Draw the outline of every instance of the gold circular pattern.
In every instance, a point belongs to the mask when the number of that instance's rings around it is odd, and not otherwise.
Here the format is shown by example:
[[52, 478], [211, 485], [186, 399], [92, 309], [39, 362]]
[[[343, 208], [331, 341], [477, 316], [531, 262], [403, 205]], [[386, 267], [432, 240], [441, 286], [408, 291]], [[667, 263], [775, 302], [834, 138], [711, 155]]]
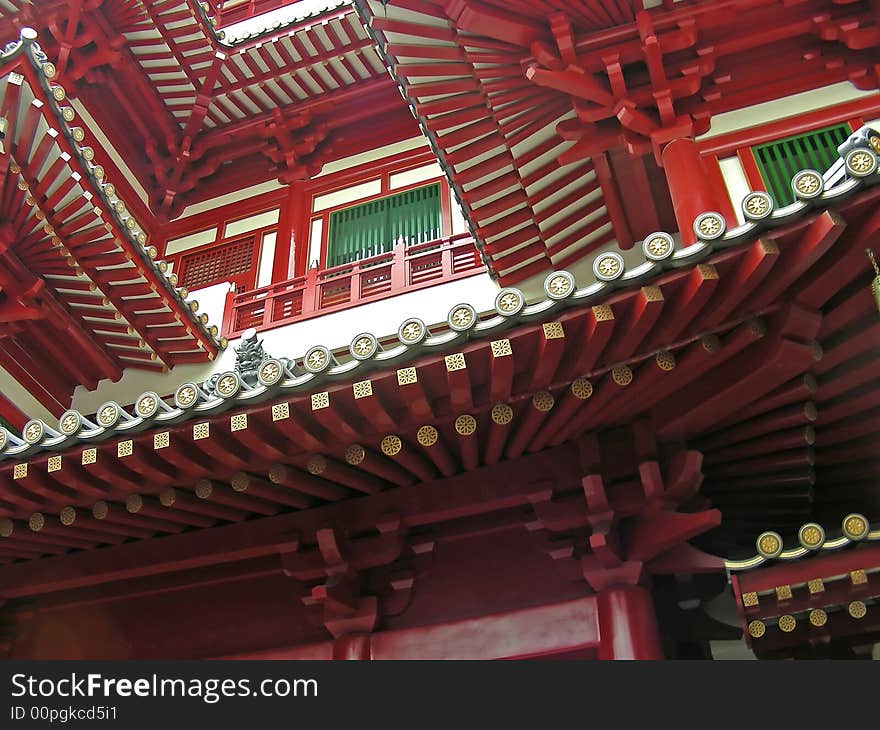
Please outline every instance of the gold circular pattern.
[[425, 447], [429, 447], [434, 445], [437, 443], [439, 436], [437, 429], [431, 425], [425, 425], [418, 429], [417, 438], [419, 444]]
[[309, 368], [316, 371], [325, 367], [328, 362], [328, 357], [326, 351], [322, 348], [316, 348], [309, 353], [306, 360]]
[[863, 515], [854, 513], [845, 517], [842, 524], [843, 533], [849, 539], [853, 541], [858, 541], [866, 537], [868, 533], [868, 521]]
[[237, 392], [239, 385], [238, 377], [233, 373], [227, 373], [219, 378], [216, 385], [216, 390], [221, 396], [226, 397], [232, 396]]
[[315, 475], [319, 475], [325, 472], [328, 464], [326, 458], [320, 454], [315, 454], [307, 461], [307, 469], [310, 474]]
[[63, 87], [59, 85], [52, 86], [52, 95], [55, 100], [59, 102], [64, 100], [66, 96], [66, 93]]
[[810, 550], [815, 550], [819, 548], [824, 544], [825, 538], [825, 534], [823, 528], [816, 523], [807, 523], [800, 528], [798, 534], [798, 540], [803, 547]]
[[649, 253], [654, 257], [659, 259], [665, 257], [669, 252], [671, 248], [669, 240], [663, 236], [656, 235], [647, 240], [646, 247]]
[[404, 325], [401, 330], [401, 338], [406, 344], [415, 343], [422, 337], [424, 330], [423, 325], [417, 321], [411, 320]]
[[7, 538], [13, 534], [14, 530], [14, 524], [12, 520], [7, 518], [2, 518], [4, 519], [0, 519], [0, 537]]
[[126, 510], [130, 513], [137, 513], [143, 508], [143, 498], [137, 494], [131, 494], [126, 499]]
[[62, 509], [59, 516], [61, 523], [65, 526], [70, 526], [75, 522], [76, 518], [76, 512], [75, 508], [71, 506], [67, 506]]
[[207, 479], [201, 479], [196, 483], [194, 491], [197, 497], [201, 499], [206, 499], [210, 498], [213, 492], [213, 484]]
[[356, 338], [351, 347], [353, 355], [364, 358], [371, 356], [375, 347], [373, 338], [369, 336], [364, 335]]
[[756, 620], [749, 623], [748, 627], [748, 631], [751, 637], [756, 638], [760, 638], [765, 635], [766, 629], [765, 625], [761, 620]]
[[465, 414], [458, 417], [455, 422], [455, 429], [458, 434], [464, 436], [469, 436], [475, 434], [477, 427], [477, 420], [471, 415]]
[[563, 274], [558, 274], [551, 277], [547, 284], [547, 288], [550, 294], [557, 297], [564, 297], [571, 291], [572, 287], [570, 278]]
[[62, 110], [62, 117], [65, 122], [70, 122], [74, 121], [75, 117], [75, 110], [71, 107], [64, 107]]
[[849, 603], [847, 610], [849, 615], [853, 618], [858, 619], [864, 618], [867, 612], [866, 604], [863, 601], [857, 600]]
[[655, 356], [655, 362], [660, 369], [667, 372], [673, 370], [676, 365], [676, 360], [674, 355], [668, 351], [664, 351], [662, 352], [658, 352]]
[[587, 378], [579, 377], [574, 380], [571, 384], [570, 389], [573, 395], [580, 400], [587, 400], [593, 395], [593, 387], [591, 382]]
[[195, 386], [191, 384], [185, 384], [179, 387], [175, 395], [175, 401], [179, 407], [184, 408], [191, 406], [196, 401], [197, 395], [197, 391]]
[[37, 420], [31, 420], [26, 424], [23, 435], [26, 441], [31, 444], [35, 444], [42, 440], [45, 430], [41, 422]]
[[507, 291], [498, 298], [497, 306], [500, 312], [506, 314], [516, 312], [521, 305], [522, 301], [522, 297], [514, 291]]
[[359, 444], [352, 444], [345, 450], [345, 461], [351, 465], [360, 465], [364, 460], [366, 455], [365, 448]]
[[456, 327], [465, 328], [469, 326], [473, 322], [474, 318], [472, 311], [467, 307], [461, 306], [454, 309], [450, 316], [450, 320]]
[[512, 408], [510, 405], [503, 403], [495, 404], [491, 411], [491, 417], [493, 422], [498, 425], [507, 425], [512, 422], [514, 413]]
[[756, 218], [762, 218], [769, 212], [770, 206], [767, 196], [752, 194], [747, 197], [744, 203], [745, 210], [752, 216]]
[[633, 377], [632, 371], [626, 364], [612, 368], [612, 378], [616, 385], [625, 387], [632, 383]]
[[158, 409], [158, 400], [153, 394], [148, 393], [141, 396], [137, 401], [135, 409], [138, 414], [143, 417], [149, 417], [156, 413]]
[[786, 614], [779, 617], [778, 623], [779, 629], [785, 633], [791, 633], [796, 627], [796, 622], [795, 618], [791, 615]]
[[70, 129], [71, 135], [76, 142], [80, 142], [84, 140], [85, 136], [84, 130], [80, 127], [74, 127]]
[[103, 520], [108, 516], [109, 512], [109, 506], [106, 501], [100, 500], [93, 505], [92, 510], [92, 514], [95, 519], [99, 520]]
[[246, 492], [249, 486], [250, 480], [249, 476], [246, 473], [238, 472], [231, 478], [231, 486], [234, 491], [239, 493]]
[[176, 492], [174, 488], [169, 488], [160, 493], [159, 499], [162, 506], [169, 507], [173, 506], [176, 501]]
[[275, 382], [280, 378], [281, 372], [281, 366], [279, 362], [275, 360], [268, 360], [260, 367], [259, 374], [259, 379], [266, 383], [271, 383]]
[[604, 256], [599, 259], [596, 264], [596, 269], [603, 277], [614, 278], [620, 273], [622, 266], [618, 258], [614, 256]]
[[535, 409], [541, 412], [547, 412], [551, 410], [555, 402], [553, 395], [547, 391], [543, 390], [535, 393], [532, 398], [532, 403]]
[[872, 153], [866, 150], [855, 150], [845, 157], [847, 165], [850, 170], [857, 174], [865, 175], [872, 171], [875, 164], [875, 158]]
[[402, 449], [402, 440], [396, 435], [388, 435], [382, 439], [380, 446], [382, 452], [388, 456], [396, 456]]
[[43, 63], [42, 70], [47, 79], [53, 79], [57, 73], [57, 69], [55, 65], [51, 62]]
[[45, 518], [43, 514], [39, 512], [35, 512], [30, 516], [28, 524], [30, 529], [35, 532], [41, 531], [45, 525]]
[[815, 195], [821, 190], [822, 184], [822, 179], [818, 174], [812, 171], [803, 171], [795, 177], [794, 185], [795, 191], [801, 195], [810, 197]]
[[760, 555], [765, 558], [776, 558], [782, 551], [782, 540], [779, 533], [768, 531], [761, 534], [756, 541], [757, 550]]
[[701, 235], [709, 238], [717, 236], [723, 229], [723, 223], [720, 218], [720, 217], [714, 214], [710, 214], [703, 217], [698, 224], [698, 230]]
[[809, 618], [810, 624], [816, 627], [823, 627], [827, 622], [827, 613], [822, 609], [812, 609], [809, 614]]
[[109, 427], [113, 425], [118, 418], [119, 412], [118, 406], [112, 403], [108, 403], [98, 411], [98, 418], [99, 424], [105, 427]]

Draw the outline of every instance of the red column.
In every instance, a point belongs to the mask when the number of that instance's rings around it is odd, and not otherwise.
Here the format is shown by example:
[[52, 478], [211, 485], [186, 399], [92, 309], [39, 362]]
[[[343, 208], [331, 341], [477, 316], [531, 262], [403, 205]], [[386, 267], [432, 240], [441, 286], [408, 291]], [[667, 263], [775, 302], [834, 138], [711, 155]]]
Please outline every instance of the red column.
[[273, 264], [272, 283], [285, 281], [298, 273], [303, 273], [306, 269], [301, 263], [307, 256], [309, 219], [305, 186], [302, 182], [294, 182], [289, 185], [289, 194], [281, 210]]
[[610, 660], [647, 660], [663, 658], [659, 633], [650, 592], [642, 586], [614, 586], [598, 593], [598, 616], [600, 640], [599, 647], [599, 659]]
[[722, 199], [694, 140], [684, 138], [671, 141], [662, 151], [662, 159], [674, 211], [683, 243], [688, 246], [697, 240], [693, 228], [694, 219], [703, 212], [716, 211], [725, 215], [730, 207], [729, 202]]
[[372, 660], [370, 634], [361, 635], [343, 636], [336, 639], [333, 643], [333, 651], [332, 658], [335, 660]]

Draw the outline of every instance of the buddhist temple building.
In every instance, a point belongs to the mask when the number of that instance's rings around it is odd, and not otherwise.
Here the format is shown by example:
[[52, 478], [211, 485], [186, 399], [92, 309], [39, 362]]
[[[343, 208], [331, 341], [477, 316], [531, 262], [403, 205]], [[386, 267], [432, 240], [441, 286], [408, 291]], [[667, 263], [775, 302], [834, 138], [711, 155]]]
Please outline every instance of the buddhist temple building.
[[0, 0], [0, 657], [20, 659], [514, 659], [880, 658], [880, 268], [880, 11], [875, 0]]

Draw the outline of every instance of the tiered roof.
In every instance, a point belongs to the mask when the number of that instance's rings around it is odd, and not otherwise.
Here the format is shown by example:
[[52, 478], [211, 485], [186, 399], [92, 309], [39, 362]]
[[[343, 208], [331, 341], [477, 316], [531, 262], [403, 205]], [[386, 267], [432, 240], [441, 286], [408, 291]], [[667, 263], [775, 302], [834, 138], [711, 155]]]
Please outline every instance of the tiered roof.
[[514, 284], [553, 268], [568, 267], [598, 249], [611, 246], [627, 250], [669, 212], [661, 175], [654, 163], [666, 141], [706, 133], [713, 115], [849, 79], [862, 89], [878, 88], [874, 59], [880, 36], [870, 3], [797, 4], [783, 8], [770, 0], [746, 3], [601, 2], [586, 0], [565, 3], [497, 0], [358, 1], [354, 3], [382, 49], [387, 62], [450, 173], [490, 265], [503, 284]]
[[[3, 366], [43, 387], [55, 399], [68, 398], [75, 384], [94, 384], [101, 378], [118, 378], [124, 367], [160, 369], [183, 363], [212, 360], [221, 345], [217, 330], [177, 286], [148, 242], [148, 234], [106, 175], [101, 152], [85, 144], [83, 131], [61, 85], [55, 82], [56, 68], [36, 43], [34, 31], [24, 29], [21, 41], [7, 46], [0, 61], [0, 113], [5, 127], [0, 160], [5, 172], [2, 196], [4, 273], [1, 280], [6, 305], [19, 307], [9, 315], [1, 345]], [[65, 374], [73, 374], [73, 384], [65, 380]]]

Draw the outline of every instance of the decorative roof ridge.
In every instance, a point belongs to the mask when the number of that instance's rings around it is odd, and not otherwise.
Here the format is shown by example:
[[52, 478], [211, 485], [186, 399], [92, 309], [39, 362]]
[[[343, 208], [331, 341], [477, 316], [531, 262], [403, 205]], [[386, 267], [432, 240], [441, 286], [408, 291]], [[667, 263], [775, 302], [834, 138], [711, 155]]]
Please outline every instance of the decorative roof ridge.
[[177, 286], [177, 275], [168, 273], [167, 263], [156, 259], [158, 249], [149, 245], [146, 232], [130, 212], [125, 202], [117, 194], [115, 186], [106, 180], [103, 166], [94, 161], [94, 148], [79, 145], [83, 139], [82, 130], [69, 124], [75, 119], [75, 112], [72, 107], [60, 105], [66, 99], [66, 91], [61, 85], [50, 83], [57, 73], [56, 68], [38, 44], [36, 31], [26, 27], [21, 30], [20, 40], [7, 44], [3, 52], [3, 61], [23, 51], [36, 73], [38, 82], [47, 99], [53, 102], [48, 105], [75, 155], [91, 190], [106, 207], [106, 211], [113, 219], [118, 230], [130, 245], [129, 251], [139, 257], [154, 273], [157, 281], [163, 285], [170, 298], [179, 304], [181, 313], [186, 312], [192, 326], [204, 335], [205, 341], [218, 349], [225, 349], [226, 343], [225, 338], [220, 338], [217, 325], [209, 325], [207, 314], [197, 315], [198, 303], [194, 300], [187, 300], [188, 292], [186, 288]]
[[666, 232], [650, 233], [641, 243], [646, 260], [627, 271], [622, 257], [614, 251], [596, 254], [592, 266], [597, 281], [577, 289], [574, 275], [567, 271], [553, 271], [544, 279], [544, 299], [528, 304], [522, 291], [511, 286], [500, 290], [495, 299], [495, 311], [481, 318], [469, 303], [453, 305], [446, 320], [449, 329], [435, 334], [419, 318], [409, 318], [398, 327], [396, 346], [384, 350], [377, 337], [369, 333], [358, 334], [349, 345], [351, 359], [339, 364], [328, 347], [319, 344], [308, 349], [302, 357], [293, 359], [265, 357], [254, 330], [243, 333], [244, 353], [238, 356], [259, 363], [245, 375], [234, 370], [215, 374], [201, 384], [190, 382], [178, 386], [171, 405], [151, 390], [136, 398], [131, 414], [113, 401], [101, 405], [92, 421], [76, 410], [69, 410], [60, 417], [57, 431], [38, 418], [24, 425], [20, 438], [0, 426], [0, 459], [25, 459], [41, 452], [60, 451], [81, 443], [94, 443], [143, 431], [154, 425], [174, 424], [199, 415], [213, 415], [233, 408], [295, 394], [306, 394], [314, 385], [352, 380], [373, 369], [402, 363], [424, 354], [441, 353], [470, 339], [480, 339], [503, 332], [520, 322], [540, 321], [563, 308], [595, 305], [615, 291], [639, 287], [669, 270], [699, 264], [714, 253], [753, 240], [756, 234], [792, 222], [806, 213], [846, 199], [865, 186], [879, 183], [880, 135], [863, 126], [837, 149], [842, 156], [824, 175], [812, 169], [795, 173], [791, 184], [798, 200], [775, 211], [772, 199], [764, 192], [750, 192], [742, 202], [746, 222], [728, 231], [722, 214], [710, 211], [699, 214], [693, 224], [699, 241], [676, 251], [674, 238]]
[[786, 561], [796, 560], [824, 551], [834, 551], [861, 542], [880, 542], [880, 524], [872, 530], [866, 517], [858, 513], [851, 513], [844, 517], [841, 524], [841, 535], [832, 539], [827, 539], [825, 529], [816, 522], [805, 523], [798, 530], [798, 546], [785, 549], [782, 537], [775, 531], [765, 531], [758, 536], [755, 543], [757, 552], [753, 557], [740, 560], [725, 560], [725, 567], [729, 572], [742, 571], [753, 569], [773, 560]]
[[250, 42], [285, 32], [300, 24], [308, 24], [333, 14], [343, 7], [353, 5], [353, 0], [327, 0], [327, 5], [323, 8], [302, 16], [297, 16], [286, 22], [278, 21], [269, 26], [264, 27], [245, 36], [239, 36], [226, 40], [226, 29], [218, 29], [219, 21], [216, 17], [210, 15], [210, 5], [202, 0], [190, 0], [197, 16], [201, 21], [204, 28], [216, 44], [225, 49], [233, 49]]

